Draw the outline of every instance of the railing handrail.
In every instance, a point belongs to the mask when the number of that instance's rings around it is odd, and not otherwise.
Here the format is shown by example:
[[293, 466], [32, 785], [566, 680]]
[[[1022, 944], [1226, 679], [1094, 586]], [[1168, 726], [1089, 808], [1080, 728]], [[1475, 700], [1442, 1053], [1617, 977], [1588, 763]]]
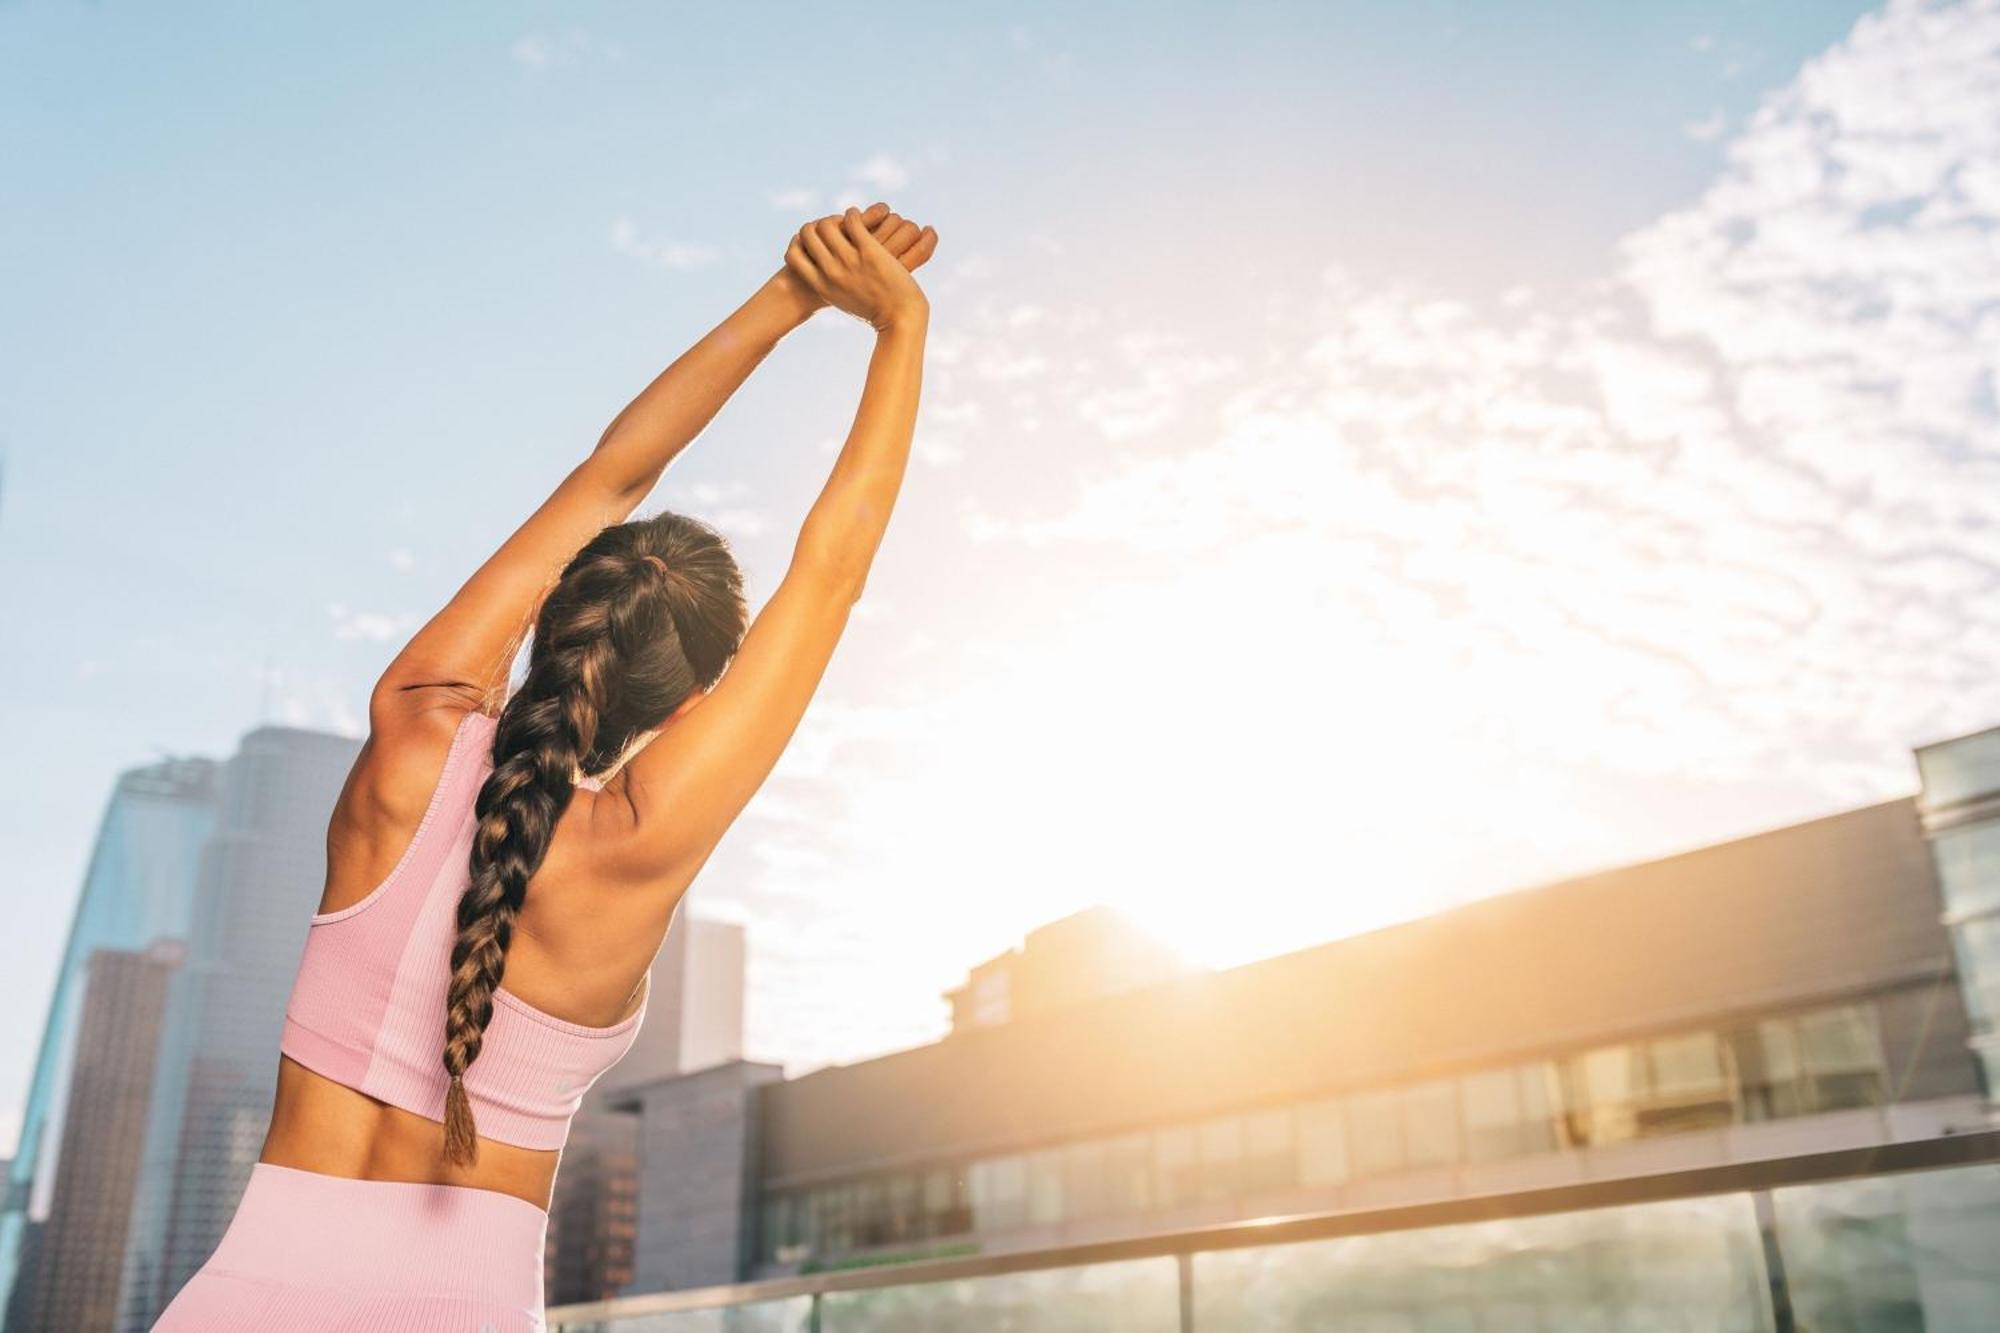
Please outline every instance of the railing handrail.
[[714, 1308], [808, 1296], [1337, 1237], [1388, 1232], [1761, 1190], [2000, 1161], [2000, 1130], [1983, 1130], [1823, 1152], [1683, 1169], [1509, 1192], [1472, 1195], [1394, 1206], [1277, 1216], [1101, 1241], [979, 1255], [894, 1262], [553, 1307], [546, 1314], [551, 1327]]

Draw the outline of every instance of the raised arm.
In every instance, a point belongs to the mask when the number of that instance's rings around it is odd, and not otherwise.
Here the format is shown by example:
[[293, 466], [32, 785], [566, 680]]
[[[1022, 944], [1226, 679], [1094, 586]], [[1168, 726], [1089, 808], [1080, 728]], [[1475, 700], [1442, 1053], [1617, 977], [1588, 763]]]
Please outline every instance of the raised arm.
[[[852, 208], [836, 224], [827, 219], [802, 229], [787, 256], [787, 266], [824, 300], [868, 322], [875, 331], [874, 347], [857, 411], [843, 449], [800, 531], [787, 572], [746, 633], [738, 652], [713, 689], [626, 764], [630, 794], [638, 819], [631, 863], [638, 877], [685, 887], [769, 773], [798, 725], [862, 591], [905, 475], [920, 393], [930, 306], [912, 277], [871, 234]], [[925, 259], [935, 249], [936, 233], [925, 227], [916, 248]]]
[[[416, 633], [385, 670], [371, 697], [371, 724], [378, 727], [388, 717], [443, 701], [475, 706], [505, 691], [510, 665], [544, 597], [574, 553], [604, 526], [624, 521], [655, 485], [669, 463], [695, 438], [781, 339], [823, 306], [825, 300], [789, 268], [781, 268], [748, 299], [655, 378], [609, 425], [594, 448], [510, 537], [479, 567], [439, 612]], [[917, 230], [879, 203], [856, 215], [880, 232], [893, 253], [908, 258], [917, 241]]]

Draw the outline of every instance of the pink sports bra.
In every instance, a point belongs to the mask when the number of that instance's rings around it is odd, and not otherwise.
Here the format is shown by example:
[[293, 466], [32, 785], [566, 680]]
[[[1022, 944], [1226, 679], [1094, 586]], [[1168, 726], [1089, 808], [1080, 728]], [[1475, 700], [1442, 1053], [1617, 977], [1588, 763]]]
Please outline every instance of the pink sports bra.
[[[356, 904], [313, 916], [286, 1014], [280, 1050], [306, 1068], [381, 1101], [442, 1122], [448, 1080], [441, 1062], [447, 982], [459, 898], [468, 883], [476, 797], [492, 766], [492, 744], [498, 718], [472, 711], [460, 721], [441, 775], [410, 846], [384, 881]], [[492, 1018], [465, 1080], [480, 1137], [533, 1149], [560, 1149], [586, 1090], [629, 1050], [643, 1021], [651, 987], [646, 981], [637, 1010], [611, 1027], [588, 1027], [557, 1018], [497, 987]], [[579, 777], [579, 785], [601, 789], [601, 780]]]

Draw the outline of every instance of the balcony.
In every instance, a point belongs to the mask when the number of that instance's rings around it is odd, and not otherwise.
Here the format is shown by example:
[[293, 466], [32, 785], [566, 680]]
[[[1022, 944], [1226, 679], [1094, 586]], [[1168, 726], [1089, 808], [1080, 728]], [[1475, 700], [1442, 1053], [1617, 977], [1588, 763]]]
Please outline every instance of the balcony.
[[1216, 1330], [1429, 1330], [1664, 1329], [1760, 1333], [1988, 1329], [2000, 1304], [2000, 1132], [1986, 1132], [1395, 1208], [1275, 1218], [1090, 1245], [867, 1267], [550, 1309], [551, 1333], [1014, 1333], [1211, 1333]]

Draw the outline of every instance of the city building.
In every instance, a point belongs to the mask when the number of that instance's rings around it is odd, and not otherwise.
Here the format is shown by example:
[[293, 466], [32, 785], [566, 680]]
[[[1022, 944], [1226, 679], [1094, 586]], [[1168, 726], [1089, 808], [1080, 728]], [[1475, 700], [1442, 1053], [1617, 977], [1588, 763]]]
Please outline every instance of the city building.
[[1167, 981], [996, 1024], [964, 1027], [936, 1044], [758, 1086], [748, 1135], [760, 1226], [743, 1274], [751, 1279], [919, 1254], [1054, 1247], [1279, 1214], [1386, 1207], [1920, 1139], [1987, 1124], [1932, 852], [1916, 798], [1903, 798], [1667, 857], [1490, 898], [1442, 914], [1223, 971]]
[[22, 1330], [41, 1229], [49, 1216], [90, 958], [98, 949], [141, 951], [158, 939], [186, 937], [200, 855], [215, 823], [221, 765], [208, 758], [178, 757], [129, 769], [118, 776], [100, 821], [59, 964], [26, 1099], [15, 1153], [7, 1168], [0, 1203], [0, 1326], [12, 1333]]
[[[648, 1292], [736, 1282], [747, 1275], [757, 1236], [763, 1097], [782, 1081], [782, 1065], [732, 1058], [724, 1062], [711, 1062], [690, 1072], [639, 1080], [627, 1074], [608, 1094], [609, 1105], [638, 1116], [639, 1126], [638, 1233], [629, 1290]], [[975, 1032], [1029, 1019], [1057, 1019], [1091, 1000], [1188, 973], [1188, 965], [1116, 911], [1100, 905], [1030, 931], [1021, 946], [974, 967], [966, 983], [946, 993], [956, 1032]], [[690, 943], [690, 955], [730, 956], [700, 939]]]
[[161, 1019], [170, 978], [184, 956], [185, 944], [169, 937], [140, 952], [100, 949], [91, 953], [50, 1212], [43, 1228], [25, 1320], [29, 1333], [110, 1333], [116, 1326], [127, 1226], [153, 1081]]
[[947, 992], [954, 1032], [1034, 1017], [1083, 1000], [1164, 981], [1190, 972], [1189, 964], [1113, 907], [1098, 905], [1029, 931], [1020, 949], [1012, 949], [972, 968], [964, 985]]
[[[628, 1095], [635, 1088], [740, 1060], [743, 1043], [746, 941], [742, 925], [690, 916], [682, 903], [652, 966], [646, 1018], [630, 1051], [594, 1085], [573, 1122], [551, 1202], [544, 1287], [551, 1304], [606, 1299], [635, 1284], [641, 1210], [639, 1170], [641, 1127], [637, 1101]], [[669, 1211], [678, 1199], [655, 1203], [655, 1217], [679, 1216]], [[662, 1148], [654, 1160], [667, 1160]]]
[[1919, 803], [1940, 879], [1944, 920], [1954, 946], [1971, 1025], [1971, 1047], [1980, 1066], [1989, 1100], [2000, 1095], [2000, 726], [1960, 738], [1922, 747], [1916, 753], [1923, 786]]
[[121, 1329], [142, 1333], [213, 1250], [233, 1214], [268, 1129], [284, 1008], [325, 879], [327, 821], [360, 748], [359, 740], [291, 727], [263, 726], [246, 733], [222, 774], [218, 818], [201, 857], [186, 960], [169, 987], [149, 1119], [134, 1192], [121, 1299]]

